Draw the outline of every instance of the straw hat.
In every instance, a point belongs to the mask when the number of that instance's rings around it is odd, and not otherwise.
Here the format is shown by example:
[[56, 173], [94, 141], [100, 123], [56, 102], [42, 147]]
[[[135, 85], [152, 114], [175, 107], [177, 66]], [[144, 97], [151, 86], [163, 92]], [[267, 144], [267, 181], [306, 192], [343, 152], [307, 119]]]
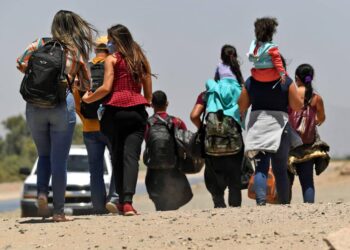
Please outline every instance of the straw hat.
[[95, 42], [96, 46], [96, 49], [107, 50], [107, 44], [108, 40], [107, 36], [101, 36], [97, 38]]

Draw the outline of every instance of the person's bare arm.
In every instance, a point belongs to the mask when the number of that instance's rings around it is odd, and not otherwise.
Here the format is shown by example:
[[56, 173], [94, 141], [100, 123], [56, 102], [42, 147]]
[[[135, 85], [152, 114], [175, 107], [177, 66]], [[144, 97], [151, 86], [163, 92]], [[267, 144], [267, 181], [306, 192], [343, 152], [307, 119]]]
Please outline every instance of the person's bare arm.
[[244, 86], [242, 89], [242, 91], [238, 100], [239, 109], [240, 111], [241, 117], [245, 117], [244, 116], [251, 104], [250, 101], [249, 95], [247, 90]]
[[290, 108], [294, 110], [294, 111], [298, 111], [303, 107], [303, 103], [302, 98], [298, 92], [298, 89], [295, 83], [291, 83], [289, 87], [289, 94], [288, 99]]
[[319, 126], [324, 122], [326, 118], [325, 114], [325, 110], [323, 100], [321, 96], [317, 96], [316, 106], [317, 110], [316, 117], [316, 124]]
[[106, 59], [104, 65], [104, 79], [103, 83], [94, 93], [90, 92], [86, 92], [84, 96], [82, 98], [83, 101], [87, 103], [91, 103], [101, 99], [107, 95], [111, 92], [113, 86], [114, 72], [114, 66], [117, 61], [117, 60], [113, 55], [109, 55]]
[[[145, 78], [142, 84], [143, 86], [143, 88], [144, 96], [148, 103], [151, 104], [152, 98], [152, 78], [151, 73], [149, 73]], [[148, 72], [152, 72], [149, 64], [148, 61], [146, 67], [148, 68]]]
[[195, 104], [195, 105], [192, 110], [190, 116], [190, 118], [193, 124], [199, 129], [201, 125], [201, 116], [204, 111], [204, 106], [200, 104]]

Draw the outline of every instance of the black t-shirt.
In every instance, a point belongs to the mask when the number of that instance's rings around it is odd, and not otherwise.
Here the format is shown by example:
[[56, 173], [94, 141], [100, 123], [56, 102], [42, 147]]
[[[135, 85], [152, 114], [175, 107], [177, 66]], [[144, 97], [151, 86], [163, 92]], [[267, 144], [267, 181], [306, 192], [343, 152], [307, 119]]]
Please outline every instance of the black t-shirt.
[[245, 83], [245, 88], [247, 89], [252, 107], [252, 111], [259, 110], [268, 110], [288, 112], [288, 100], [289, 86], [294, 82], [291, 78], [287, 76], [286, 78], [286, 82], [283, 84], [277, 81], [269, 82], [261, 82], [257, 81], [252, 77], [248, 78]]

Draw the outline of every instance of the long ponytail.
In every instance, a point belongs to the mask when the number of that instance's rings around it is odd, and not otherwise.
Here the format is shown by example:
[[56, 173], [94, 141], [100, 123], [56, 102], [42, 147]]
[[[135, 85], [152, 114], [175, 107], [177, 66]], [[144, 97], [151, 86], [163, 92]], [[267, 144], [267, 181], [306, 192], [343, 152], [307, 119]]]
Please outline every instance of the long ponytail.
[[304, 105], [308, 105], [310, 102], [312, 98], [314, 92], [313, 89], [312, 82], [314, 78], [314, 71], [313, 67], [309, 64], [300, 64], [296, 70], [295, 74], [300, 80], [304, 85], [306, 90], [305, 93], [304, 101]]
[[142, 81], [148, 76], [156, 76], [151, 73], [150, 67], [147, 59], [142, 49], [139, 45], [133, 38], [128, 28], [122, 24], [118, 24], [113, 26], [107, 30], [109, 36], [112, 40], [116, 47], [119, 53], [121, 53], [125, 60], [129, 69], [133, 79], [136, 83], [140, 83]]
[[244, 84], [244, 82], [242, 74], [240, 69], [240, 65], [237, 58], [238, 57], [236, 49], [231, 45], [224, 45], [221, 50], [221, 59], [223, 63], [224, 64], [230, 67], [230, 68], [232, 72], [236, 77], [238, 82], [242, 85]]

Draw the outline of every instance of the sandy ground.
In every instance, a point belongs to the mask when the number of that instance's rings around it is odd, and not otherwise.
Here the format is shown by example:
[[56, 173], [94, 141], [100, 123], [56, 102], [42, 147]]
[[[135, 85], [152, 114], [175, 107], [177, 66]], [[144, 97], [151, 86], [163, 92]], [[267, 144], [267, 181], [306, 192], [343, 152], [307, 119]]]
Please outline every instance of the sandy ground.
[[0, 201], [5, 200], [15, 199], [20, 197], [21, 187], [22, 189], [22, 183], [20, 182], [15, 182], [11, 183], [0, 183]]
[[[193, 186], [194, 199], [179, 211], [167, 212], [155, 212], [154, 207], [146, 195], [135, 196], [135, 206], [142, 214], [134, 217], [125, 217], [116, 215], [75, 217], [74, 222], [64, 223], [53, 223], [49, 220], [45, 220], [26, 218], [18, 218], [19, 211], [4, 213], [0, 214], [0, 249], [39, 249], [43, 248], [54, 249], [330, 249], [324, 240], [330, 233], [350, 225], [350, 177], [347, 173], [350, 169], [350, 163], [344, 162], [333, 162], [325, 174], [315, 177], [316, 187], [316, 204], [302, 204], [300, 186], [296, 178], [293, 193], [293, 201], [291, 205], [284, 206], [276, 205], [269, 205], [265, 207], [256, 207], [254, 201], [247, 198], [244, 191], [242, 208], [212, 209], [212, 203], [203, 183]], [[0, 198], [5, 191], [0, 184]]]

